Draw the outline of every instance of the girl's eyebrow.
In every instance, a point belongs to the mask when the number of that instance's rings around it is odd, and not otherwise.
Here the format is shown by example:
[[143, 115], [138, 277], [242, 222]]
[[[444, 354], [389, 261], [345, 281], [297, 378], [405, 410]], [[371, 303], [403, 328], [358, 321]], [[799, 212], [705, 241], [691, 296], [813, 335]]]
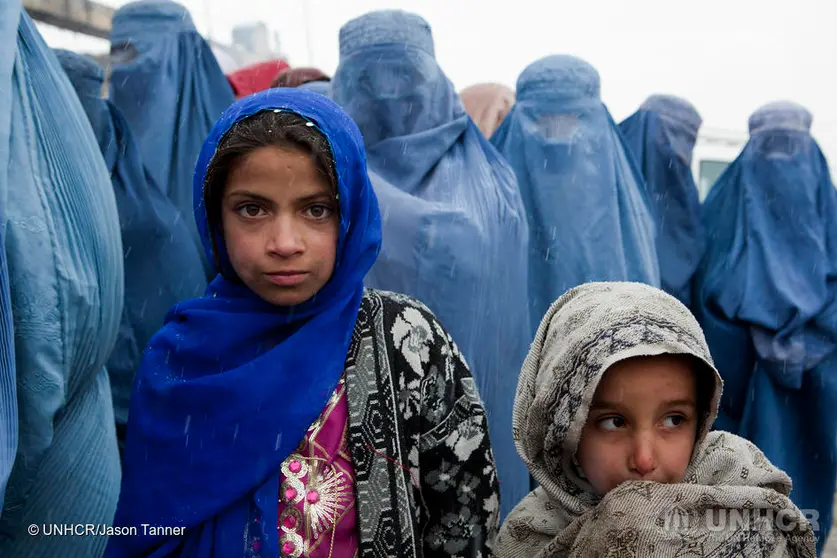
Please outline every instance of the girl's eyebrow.
[[[267, 205], [271, 205], [275, 203], [273, 200], [263, 195], [245, 190], [235, 190], [228, 194], [228, 198], [246, 198], [263, 203]], [[334, 201], [334, 196], [327, 192], [318, 192], [316, 193], [307, 195], [296, 199], [294, 203], [302, 205], [316, 201]]]
[[236, 190], [229, 193], [228, 197], [244, 197], [248, 198], [268, 204], [272, 204], [274, 202], [265, 196], [248, 191], [244, 190]]
[[622, 408], [620, 404], [615, 402], [604, 400], [594, 401], [591, 405], [590, 410], [608, 409], [617, 409]]
[[321, 192], [309, 195], [296, 199], [297, 203], [304, 204], [311, 202], [325, 200], [331, 201], [334, 200], [334, 196], [332, 194], [325, 192]]
[[691, 399], [675, 399], [673, 400], [668, 400], [661, 403], [665, 406], [671, 406], [669, 407], [678, 406], [685, 406], [696, 407], [696, 402]]
[[[678, 399], [666, 400], [661, 402], [659, 406], [668, 407], [683, 406], [696, 407], [696, 403], [693, 399]], [[610, 409], [614, 409], [618, 410], [624, 406], [617, 402], [602, 400], [600, 401], [594, 401], [590, 408], [591, 410]]]

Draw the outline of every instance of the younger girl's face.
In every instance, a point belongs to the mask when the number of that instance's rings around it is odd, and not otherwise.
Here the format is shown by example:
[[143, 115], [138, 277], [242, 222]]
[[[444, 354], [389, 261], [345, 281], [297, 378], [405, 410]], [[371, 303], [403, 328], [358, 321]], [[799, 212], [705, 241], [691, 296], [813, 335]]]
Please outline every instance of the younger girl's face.
[[651, 357], [638, 357], [616, 363], [607, 370], [597, 388], [582, 434], [577, 453], [578, 464], [595, 490], [602, 496], [623, 482], [633, 480], [653, 481], [663, 483], [680, 483], [690, 462], [698, 431], [697, 380], [691, 361], [684, 357], [675, 355], [660, 355]]
[[317, 167], [311, 155], [300, 149], [270, 146], [257, 149], [237, 160], [230, 169], [222, 202], [222, 218], [224, 239], [232, 267], [244, 284], [266, 301], [279, 306], [293, 306], [303, 303], [317, 293], [330, 280], [335, 264], [339, 230], [339, 207], [333, 187]]

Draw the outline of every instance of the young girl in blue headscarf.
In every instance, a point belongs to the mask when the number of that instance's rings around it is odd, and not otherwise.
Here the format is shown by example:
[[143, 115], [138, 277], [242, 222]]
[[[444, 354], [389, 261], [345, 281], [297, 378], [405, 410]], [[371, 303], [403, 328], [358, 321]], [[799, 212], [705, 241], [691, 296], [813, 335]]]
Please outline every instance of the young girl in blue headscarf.
[[377, 201], [367, 174], [363, 141], [356, 124], [326, 97], [298, 89], [274, 89], [243, 99], [222, 114], [205, 143], [195, 172], [195, 215], [207, 255], [220, 272], [203, 297], [176, 305], [148, 348], [132, 394], [122, 489], [115, 524], [127, 528], [128, 536], [111, 536], [107, 556], [273, 557], [280, 556], [487, 556], [497, 528], [498, 484], [482, 405], [470, 371], [448, 333], [425, 306], [406, 296], [363, 288], [363, 278], [377, 257], [381, 242], [381, 222]]

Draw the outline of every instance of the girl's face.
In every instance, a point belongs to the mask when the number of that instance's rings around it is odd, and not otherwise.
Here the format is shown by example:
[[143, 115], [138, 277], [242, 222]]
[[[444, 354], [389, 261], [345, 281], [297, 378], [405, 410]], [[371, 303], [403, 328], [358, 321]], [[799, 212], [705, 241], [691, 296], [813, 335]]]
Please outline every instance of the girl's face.
[[266, 301], [279, 306], [295, 306], [313, 297], [330, 280], [335, 264], [339, 230], [339, 207], [333, 187], [317, 167], [311, 155], [299, 149], [270, 146], [257, 149], [237, 160], [230, 169], [223, 198], [221, 211], [224, 239], [232, 267], [244, 284]]
[[603, 495], [625, 481], [640, 480], [668, 483], [681, 482], [689, 465], [698, 430], [698, 419], [696, 375], [689, 359], [675, 355], [661, 355], [650, 357], [638, 357], [619, 362], [608, 369], [597, 387], [577, 452], [578, 463], [591, 484], [599, 494]]

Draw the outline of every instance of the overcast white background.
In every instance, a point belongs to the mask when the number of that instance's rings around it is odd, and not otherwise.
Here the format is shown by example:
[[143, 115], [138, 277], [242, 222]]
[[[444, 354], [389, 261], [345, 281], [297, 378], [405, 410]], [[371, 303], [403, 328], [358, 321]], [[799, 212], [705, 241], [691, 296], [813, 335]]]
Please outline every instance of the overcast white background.
[[[627, 117], [649, 94], [661, 92], [687, 97], [701, 111], [705, 126], [746, 133], [747, 117], [761, 104], [778, 99], [791, 99], [808, 107], [814, 113], [814, 133], [832, 163], [837, 156], [837, 43], [829, 38], [837, 28], [837, 3], [830, 0], [710, 0], [587, 0], [581, 1], [507, 0], [184, 0], [201, 32], [229, 44], [234, 25], [262, 21], [281, 35], [282, 47], [292, 65], [314, 65], [331, 74], [338, 64], [338, 30], [345, 21], [374, 9], [399, 8], [418, 13], [430, 22], [434, 33], [438, 61], [458, 89], [483, 81], [497, 81], [513, 87], [520, 72], [530, 63], [545, 54], [564, 53], [582, 57], [595, 66], [602, 76], [602, 96], [617, 121]], [[78, 50], [106, 51], [107, 43], [40, 26], [49, 45]], [[118, 7], [123, 0], [98, 0]]]

